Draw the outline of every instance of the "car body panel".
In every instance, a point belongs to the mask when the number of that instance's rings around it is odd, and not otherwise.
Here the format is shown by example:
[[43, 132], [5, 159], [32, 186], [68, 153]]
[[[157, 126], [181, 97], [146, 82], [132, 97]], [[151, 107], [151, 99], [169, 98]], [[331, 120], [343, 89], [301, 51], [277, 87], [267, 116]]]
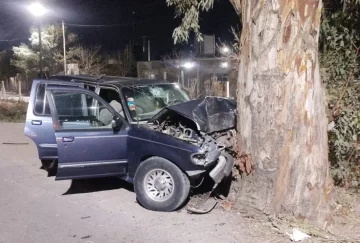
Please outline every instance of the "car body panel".
[[118, 176], [125, 175], [127, 171], [127, 132], [125, 119], [123, 122], [123, 127], [118, 131], [114, 131], [111, 127], [107, 128], [103, 128], [79, 129], [73, 126], [69, 128], [60, 127], [57, 110], [52, 94], [55, 91], [60, 91], [66, 93], [74, 93], [87, 94], [103, 104], [111, 112], [113, 116], [116, 115], [116, 111], [100, 97], [88, 90], [77, 87], [52, 85], [48, 85], [46, 89], [47, 97], [49, 101], [52, 118], [54, 126], [57, 146], [58, 160], [58, 171], [56, 177], [57, 180], [65, 179], [86, 178], [116, 175]]
[[34, 80], [32, 85], [32, 89], [36, 92], [31, 92], [27, 110], [26, 121], [25, 123], [24, 134], [33, 140], [37, 147], [38, 151], [39, 158], [43, 160], [52, 159], [57, 159], [57, 147], [52, 118], [50, 114], [46, 115], [35, 114], [36, 97], [38, 85], [43, 84], [56, 84], [61, 85], [82, 86], [82, 84], [76, 84], [68, 82], [55, 81], [41, 80]]
[[154, 156], [165, 158], [174, 163], [181, 169], [189, 174], [195, 171], [204, 171], [203, 167], [191, 163], [191, 155], [194, 153], [198, 153], [200, 148], [196, 146], [179, 139], [177, 139], [169, 135], [161, 133], [140, 125], [131, 125], [129, 131], [128, 149], [129, 171], [129, 176], [134, 176], [137, 168], [140, 163], [147, 158]]
[[116, 133], [112, 131], [56, 131], [55, 135], [57, 140], [58, 156], [58, 171], [56, 177], [57, 180], [63, 179], [86, 178], [105, 176], [121, 176], [127, 174], [127, 130], [122, 130]]

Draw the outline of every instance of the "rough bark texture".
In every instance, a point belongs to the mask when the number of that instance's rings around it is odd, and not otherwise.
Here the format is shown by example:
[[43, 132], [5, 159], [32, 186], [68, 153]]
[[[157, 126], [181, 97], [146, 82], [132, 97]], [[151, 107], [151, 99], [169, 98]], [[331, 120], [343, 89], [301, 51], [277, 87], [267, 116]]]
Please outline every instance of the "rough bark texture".
[[325, 227], [330, 223], [329, 205], [332, 183], [329, 173], [327, 134], [327, 121], [325, 111], [325, 95], [319, 72], [318, 49], [319, 30], [322, 4], [322, 0], [231, 0], [238, 13], [241, 13], [243, 27], [241, 38], [241, 47], [237, 97], [239, 117], [238, 121], [239, 143], [239, 148], [242, 153], [249, 155], [254, 167], [252, 175], [244, 177], [240, 184], [240, 194], [239, 201], [256, 207], [268, 213], [284, 214], [293, 214], [302, 219], [307, 219], [320, 223]]

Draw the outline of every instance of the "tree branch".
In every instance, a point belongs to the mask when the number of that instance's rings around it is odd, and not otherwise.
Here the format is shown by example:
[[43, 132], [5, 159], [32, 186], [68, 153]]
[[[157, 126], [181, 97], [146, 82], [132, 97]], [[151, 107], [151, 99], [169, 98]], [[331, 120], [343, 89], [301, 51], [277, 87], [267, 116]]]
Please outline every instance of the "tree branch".
[[230, 0], [230, 2], [233, 6], [235, 10], [239, 17], [240, 15], [241, 17], [241, 0]]

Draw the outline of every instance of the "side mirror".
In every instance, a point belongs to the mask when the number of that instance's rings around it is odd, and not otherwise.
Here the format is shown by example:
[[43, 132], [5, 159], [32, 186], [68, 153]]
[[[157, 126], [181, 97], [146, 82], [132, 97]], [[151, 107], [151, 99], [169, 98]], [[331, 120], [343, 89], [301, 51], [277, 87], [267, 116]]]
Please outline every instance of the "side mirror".
[[114, 116], [112, 122], [112, 128], [117, 131], [120, 130], [123, 124], [121, 118], [117, 116]]

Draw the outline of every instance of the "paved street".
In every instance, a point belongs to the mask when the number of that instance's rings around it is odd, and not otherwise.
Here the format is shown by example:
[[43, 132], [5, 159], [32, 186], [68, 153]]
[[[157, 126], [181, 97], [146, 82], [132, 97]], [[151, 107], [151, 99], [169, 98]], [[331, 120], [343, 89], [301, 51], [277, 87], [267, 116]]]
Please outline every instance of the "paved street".
[[[136, 203], [135, 195], [130, 185], [114, 179], [99, 179], [83, 181], [55, 181], [53, 177], [47, 177], [47, 173], [41, 169], [40, 162], [37, 158], [36, 149], [32, 142], [23, 136], [23, 124], [12, 124], [0, 123], [0, 243], [30, 243], [91, 242], [95, 243], [128, 242], [213, 242], [251, 242], [240, 231], [250, 230], [251, 226], [245, 226], [238, 214], [225, 213], [222, 209], [215, 209], [211, 214], [203, 215], [188, 215], [185, 210], [171, 213], [161, 213], [149, 211], [144, 209]], [[14, 144], [8, 145], [3, 143], [30, 143], [28, 144]]]

